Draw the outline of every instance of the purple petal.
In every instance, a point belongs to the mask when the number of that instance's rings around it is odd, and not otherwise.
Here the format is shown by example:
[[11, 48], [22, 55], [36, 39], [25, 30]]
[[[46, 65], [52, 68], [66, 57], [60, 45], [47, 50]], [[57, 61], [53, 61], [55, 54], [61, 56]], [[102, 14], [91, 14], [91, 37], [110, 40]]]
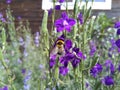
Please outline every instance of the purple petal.
[[51, 55], [50, 58], [49, 65], [51, 69], [56, 63], [56, 59], [57, 55]]
[[60, 32], [64, 30], [63, 19], [59, 19], [55, 21], [55, 26], [57, 30], [57, 32]]
[[119, 28], [120, 26], [120, 22], [116, 22], [114, 26], [114, 28]]
[[118, 39], [115, 43], [118, 48], [120, 48], [120, 39]]
[[107, 67], [111, 65], [109, 64], [112, 64], [112, 60], [106, 60], [104, 65]]
[[48, 11], [48, 15], [49, 17], [52, 13], [53, 9], [51, 7]]
[[120, 73], [120, 64], [118, 64], [118, 70]]
[[6, 3], [9, 4], [13, 1], [11, 0], [6, 0]]
[[76, 23], [75, 19], [70, 18], [66, 21], [68, 22], [70, 26], [74, 26]]
[[114, 83], [114, 79], [110, 76], [105, 76], [103, 80], [102, 79], [102, 83], [108, 86], [115, 84]]
[[113, 64], [111, 64], [110, 67], [111, 74], [114, 74], [115, 70], [115, 68]]
[[77, 56], [84, 60], [86, 59], [86, 58], [82, 52], [80, 51], [81, 52], [77, 53]]
[[56, 5], [55, 8], [55, 10], [60, 10], [61, 8], [61, 6], [60, 5]]
[[79, 53], [79, 48], [74, 47], [73, 50], [74, 51], [77, 53]]
[[65, 49], [70, 50], [68, 49], [72, 48], [72, 41], [69, 39], [65, 41]]
[[3, 86], [5, 87], [1, 90], [8, 90], [8, 86]]
[[68, 20], [68, 16], [66, 12], [62, 12], [61, 17], [66, 20], [67, 18]]
[[57, 32], [62, 32], [64, 29], [64, 27], [62, 26], [58, 26], [57, 28]]
[[64, 76], [68, 73], [69, 69], [66, 67], [62, 66], [60, 67], [59, 68], [59, 73]]
[[78, 16], [78, 21], [79, 19], [80, 24], [83, 24], [83, 16], [81, 12], [80, 12]]
[[66, 0], [59, 0], [59, 3], [62, 3]]
[[69, 32], [71, 31], [71, 27], [72, 26], [68, 25], [66, 27], [65, 25], [65, 30]]
[[73, 59], [75, 60], [72, 60], [72, 63], [71, 61], [73, 68], [76, 68], [80, 62], [80, 59]]
[[61, 18], [56, 20], [54, 25], [57, 27], [58, 26], [64, 25], [63, 24], [64, 19]]
[[73, 59], [74, 58], [74, 54], [70, 53], [66, 53], [68, 54], [64, 54], [66, 55], [60, 58], [60, 63], [67, 67], [69, 61]]
[[117, 30], [117, 35], [120, 35], [120, 29]]

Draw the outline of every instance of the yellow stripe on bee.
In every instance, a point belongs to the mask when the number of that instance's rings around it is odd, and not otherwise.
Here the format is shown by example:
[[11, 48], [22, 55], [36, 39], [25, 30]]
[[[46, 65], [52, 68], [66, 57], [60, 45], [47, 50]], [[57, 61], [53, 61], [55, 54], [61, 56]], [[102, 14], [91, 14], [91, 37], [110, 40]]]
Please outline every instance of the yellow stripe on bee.
[[58, 40], [56, 44], [59, 45], [63, 45], [64, 43], [64, 41], [62, 40]]

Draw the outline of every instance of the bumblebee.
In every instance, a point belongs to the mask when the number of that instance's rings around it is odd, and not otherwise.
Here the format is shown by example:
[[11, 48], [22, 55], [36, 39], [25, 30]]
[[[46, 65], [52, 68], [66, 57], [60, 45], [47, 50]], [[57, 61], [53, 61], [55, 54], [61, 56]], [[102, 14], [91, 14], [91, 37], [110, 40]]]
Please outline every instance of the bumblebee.
[[60, 39], [58, 39], [55, 44], [54, 49], [53, 47], [52, 54], [56, 55], [54, 54], [63, 55], [65, 53], [64, 46], [65, 42], [64, 44], [64, 40]]

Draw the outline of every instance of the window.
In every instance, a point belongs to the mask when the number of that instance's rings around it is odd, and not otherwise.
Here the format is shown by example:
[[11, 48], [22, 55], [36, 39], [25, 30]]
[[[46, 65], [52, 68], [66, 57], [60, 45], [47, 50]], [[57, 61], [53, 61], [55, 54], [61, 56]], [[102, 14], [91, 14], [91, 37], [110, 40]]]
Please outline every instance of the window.
[[[101, 9], [106, 10], [107, 9], [111, 9], [111, 5], [112, 1], [110, 0], [94, 0], [93, 5], [92, 4], [92, 2], [92, 0], [89, 0], [88, 5], [89, 8], [91, 5], [93, 6], [92, 7], [92, 9]], [[42, 0], [42, 9], [45, 9], [43, 10], [53, 8], [52, 0]], [[74, 7], [75, 0], [68, 0], [68, 9], [73, 9]], [[61, 9], [64, 10], [66, 9], [66, 2], [65, 2], [61, 4]], [[81, 6], [85, 5], [85, 0], [82, 0], [82, 2], [80, 6], [83, 7]], [[60, 5], [60, 3], [58, 2], [56, 2], [56, 5]]]

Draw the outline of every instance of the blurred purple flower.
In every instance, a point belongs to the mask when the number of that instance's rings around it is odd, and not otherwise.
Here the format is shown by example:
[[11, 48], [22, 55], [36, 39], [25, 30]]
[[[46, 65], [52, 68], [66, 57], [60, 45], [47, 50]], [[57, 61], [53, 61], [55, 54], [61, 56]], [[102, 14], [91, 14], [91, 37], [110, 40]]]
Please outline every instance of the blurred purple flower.
[[6, 0], [6, 3], [9, 4], [13, 1], [11, 0]]
[[36, 46], [37, 48], [39, 45], [39, 40], [40, 36], [39, 32], [36, 32], [35, 35], [34, 39], [34, 43]]
[[33, 72], [29, 71], [25, 74], [27, 75], [25, 76], [23, 81], [24, 85], [24, 90], [30, 90], [30, 84], [29, 86], [28, 82], [31, 78], [32, 73]]
[[0, 19], [2, 22], [6, 22], [6, 19], [4, 18], [2, 13], [0, 11]]
[[95, 43], [91, 40], [89, 43], [90, 47], [90, 51], [89, 54], [92, 58], [93, 57], [96, 51], [96, 47]]
[[26, 73], [26, 69], [22, 69], [22, 74], [25, 74]]
[[9, 90], [8, 87], [9, 86], [5, 86], [1, 88], [0, 89], [1, 90]]
[[82, 23], [83, 25], [83, 16], [81, 12], [78, 14], [78, 19], [81, 25]]
[[106, 60], [104, 65], [106, 66], [107, 71], [110, 70], [111, 74], [114, 74], [115, 70], [114, 63], [113, 65], [112, 60]]
[[92, 69], [91, 67], [90, 74], [95, 78], [96, 78], [98, 74], [102, 72], [102, 68], [103, 69], [101, 64], [97, 63], [95, 66], [94, 65]]
[[59, 67], [59, 73], [64, 76], [68, 73], [69, 69], [67, 67], [63, 66]]
[[119, 21], [114, 24], [114, 28], [119, 28], [120, 26], [120, 22]]
[[61, 9], [61, 5], [56, 5], [55, 8], [55, 10], [60, 10]]
[[120, 27], [117, 31], [117, 35], [120, 35]]
[[114, 85], [114, 79], [110, 76], [105, 76], [103, 80], [102, 78], [102, 82], [104, 85], [111, 86], [109, 85]]
[[51, 7], [48, 11], [48, 16], [50, 16], [52, 14], [53, 10]]
[[0, 11], [0, 19], [3, 18], [3, 15]]
[[118, 65], [118, 70], [120, 73], [120, 62]]
[[112, 62], [112, 60], [109, 60], [109, 59], [105, 61], [104, 65], [107, 67], [109, 67]]
[[20, 20], [22, 19], [21, 16], [18, 16], [17, 19]]
[[118, 48], [120, 48], [120, 39], [118, 39], [118, 41], [117, 39], [115, 43]]
[[19, 43], [22, 47], [25, 43], [24, 40], [22, 37], [19, 37]]
[[71, 31], [72, 26], [74, 26], [76, 22], [73, 18], [69, 18], [66, 12], [62, 12], [61, 18], [62, 16], [62, 18], [56, 20], [54, 26], [55, 24], [56, 30], [57, 28], [57, 32], [61, 32], [61, 31], [65, 30], [69, 32]]
[[66, 0], [59, 0], [59, 3], [62, 3]]
[[116, 43], [115, 45], [116, 40], [114, 39], [112, 39], [110, 40], [111, 46], [108, 50], [108, 56], [111, 57], [113, 56], [111, 55], [115, 55], [117, 53], [116, 50]]

